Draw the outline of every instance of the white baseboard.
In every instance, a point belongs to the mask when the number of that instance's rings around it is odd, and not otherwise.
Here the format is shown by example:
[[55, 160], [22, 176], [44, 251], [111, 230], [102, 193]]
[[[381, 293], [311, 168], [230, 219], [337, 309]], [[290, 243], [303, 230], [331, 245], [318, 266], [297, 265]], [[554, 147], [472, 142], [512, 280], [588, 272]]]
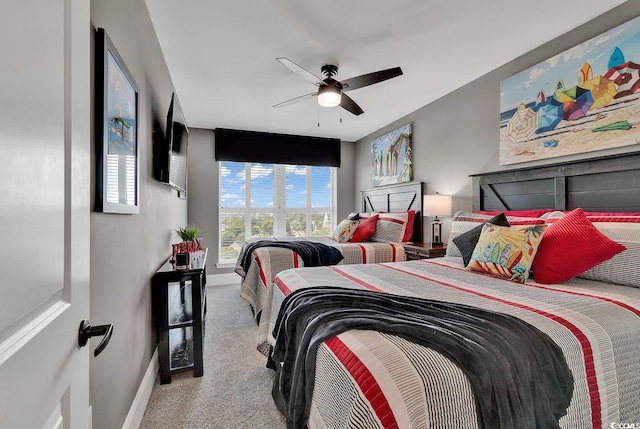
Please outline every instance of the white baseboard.
[[159, 372], [159, 368], [158, 349], [156, 348], [152, 356], [149, 364], [124, 423], [123, 424], [122, 429], [138, 429], [141, 423], [155, 383], [156, 378]]
[[207, 276], [207, 286], [225, 285], [232, 284], [240, 284], [241, 277], [237, 273], [233, 272], [234, 273], [211, 274]]

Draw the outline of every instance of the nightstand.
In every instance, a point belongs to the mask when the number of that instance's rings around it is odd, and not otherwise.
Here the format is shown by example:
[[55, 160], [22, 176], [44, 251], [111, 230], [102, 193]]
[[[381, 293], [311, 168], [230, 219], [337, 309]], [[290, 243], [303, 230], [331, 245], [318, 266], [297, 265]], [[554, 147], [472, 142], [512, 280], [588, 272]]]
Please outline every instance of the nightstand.
[[403, 244], [405, 251], [407, 260], [413, 260], [435, 258], [441, 257], [445, 256], [447, 245], [445, 242], [443, 245], [436, 246], [432, 246], [431, 243], [415, 243], [411, 244]]

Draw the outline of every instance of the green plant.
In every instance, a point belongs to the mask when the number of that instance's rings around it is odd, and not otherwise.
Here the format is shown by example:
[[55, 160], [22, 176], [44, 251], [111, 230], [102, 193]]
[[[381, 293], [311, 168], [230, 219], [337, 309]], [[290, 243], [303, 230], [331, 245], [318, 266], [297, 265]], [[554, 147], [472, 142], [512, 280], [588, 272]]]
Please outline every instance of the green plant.
[[185, 227], [180, 227], [176, 229], [177, 235], [184, 241], [190, 241], [195, 239], [202, 235], [203, 231], [197, 227], [192, 225], [189, 225]]

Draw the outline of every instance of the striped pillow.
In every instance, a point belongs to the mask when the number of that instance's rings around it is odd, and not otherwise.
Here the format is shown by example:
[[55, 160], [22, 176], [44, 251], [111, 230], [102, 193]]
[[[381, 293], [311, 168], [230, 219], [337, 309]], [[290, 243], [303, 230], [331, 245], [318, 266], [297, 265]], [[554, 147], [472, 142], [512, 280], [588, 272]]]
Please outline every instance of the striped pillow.
[[[462, 255], [459, 249], [453, 240], [460, 235], [480, 225], [485, 223], [490, 219], [494, 217], [494, 215], [488, 215], [477, 213], [472, 213], [464, 211], [457, 211], [454, 215], [446, 252], [446, 256], [454, 256], [461, 257]], [[530, 225], [540, 225], [545, 223], [544, 219], [527, 217], [507, 216], [507, 221], [511, 226]]]
[[498, 211], [482, 211], [484, 210], [477, 211], [474, 213], [489, 215], [494, 216], [502, 213], [508, 216], [523, 217], [538, 218], [543, 216], [544, 214], [555, 211], [555, 209], [534, 209], [532, 210], [520, 210]]
[[585, 213], [594, 226], [607, 237], [618, 242], [627, 248], [612, 258], [581, 274], [578, 277], [640, 288], [640, 271], [637, 266], [640, 259], [640, 216], [627, 214], [595, 215]]
[[398, 213], [379, 213], [376, 225], [376, 230], [374, 234], [371, 238], [372, 241], [398, 243], [402, 242], [408, 219], [408, 212], [400, 212]]

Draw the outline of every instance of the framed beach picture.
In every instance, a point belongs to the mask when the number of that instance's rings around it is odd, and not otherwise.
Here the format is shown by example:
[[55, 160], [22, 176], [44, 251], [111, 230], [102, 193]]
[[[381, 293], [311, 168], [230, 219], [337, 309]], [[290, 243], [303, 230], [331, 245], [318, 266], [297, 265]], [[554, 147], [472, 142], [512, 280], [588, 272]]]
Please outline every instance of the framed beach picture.
[[632, 20], [506, 79], [501, 82], [500, 153], [500, 164], [504, 165], [640, 144], [640, 17]]
[[139, 172], [138, 149], [138, 97], [139, 89], [132, 76], [104, 29], [98, 28], [96, 35], [96, 184], [96, 210], [108, 213], [139, 214]]
[[371, 171], [372, 187], [403, 182], [407, 182], [412, 180], [412, 137], [411, 124], [406, 124], [394, 130], [375, 139], [371, 143]]

